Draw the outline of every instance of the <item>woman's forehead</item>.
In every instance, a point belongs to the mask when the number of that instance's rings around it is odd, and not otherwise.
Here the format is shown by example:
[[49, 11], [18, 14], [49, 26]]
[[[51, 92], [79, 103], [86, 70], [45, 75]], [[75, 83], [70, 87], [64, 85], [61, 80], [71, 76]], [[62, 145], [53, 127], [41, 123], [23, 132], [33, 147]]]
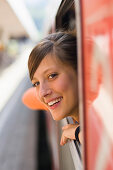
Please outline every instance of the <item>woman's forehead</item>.
[[33, 77], [37, 77], [37, 75], [41, 75], [46, 73], [50, 71], [54, 71], [67, 70], [68, 72], [68, 68], [69, 70], [71, 66], [68, 64], [66, 64], [60, 61], [60, 60], [57, 56], [50, 54], [44, 57], [44, 58], [39, 65], [35, 72]]
[[43, 67], [49, 65], [57, 66], [58, 65], [64, 65], [64, 63], [59, 60], [61, 59], [57, 58], [59, 57], [53, 54], [47, 54], [43, 59], [39, 65], [38, 67], [43, 66]]
[[56, 68], [62, 67], [64, 64], [57, 58], [59, 57], [54, 56], [50, 54], [44, 57], [44, 58], [39, 65], [37, 69], [39, 72], [42, 70], [45, 72], [46, 70]]

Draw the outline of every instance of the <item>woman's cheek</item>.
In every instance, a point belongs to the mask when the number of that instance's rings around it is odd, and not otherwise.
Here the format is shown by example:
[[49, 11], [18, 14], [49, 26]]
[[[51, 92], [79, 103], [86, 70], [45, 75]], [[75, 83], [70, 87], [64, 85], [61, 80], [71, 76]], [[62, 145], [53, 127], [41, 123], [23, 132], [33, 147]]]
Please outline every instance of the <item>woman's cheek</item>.
[[69, 81], [67, 80], [64, 79], [66, 78], [63, 78], [59, 79], [59, 80], [55, 82], [55, 87], [56, 91], [60, 92], [64, 92], [68, 90], [69, 86]]

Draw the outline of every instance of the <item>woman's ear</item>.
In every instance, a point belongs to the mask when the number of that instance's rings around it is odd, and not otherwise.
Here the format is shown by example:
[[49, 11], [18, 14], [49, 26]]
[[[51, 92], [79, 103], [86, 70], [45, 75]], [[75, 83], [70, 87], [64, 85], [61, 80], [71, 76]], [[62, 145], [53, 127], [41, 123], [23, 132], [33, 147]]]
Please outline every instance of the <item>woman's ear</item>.
[[36, 97], [36, 92], [34, 87], [29, 88], [27, 91], [26, 90], [22, 97], [22, 101], [24, 105], [31, 109], [36, 110], [48, 110]]

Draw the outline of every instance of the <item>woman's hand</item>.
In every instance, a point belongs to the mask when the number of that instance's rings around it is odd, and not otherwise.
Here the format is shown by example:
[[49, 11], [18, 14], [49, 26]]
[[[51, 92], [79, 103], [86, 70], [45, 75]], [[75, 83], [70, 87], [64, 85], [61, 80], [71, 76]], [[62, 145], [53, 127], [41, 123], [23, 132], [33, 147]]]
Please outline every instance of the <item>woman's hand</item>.
[[75, 131], [78, 126], [78, 124], [69, 124], [67, 125], [62, 127], [63, 132], [61, 138], [60, 145], [62, 146], [68, 142], [68, 139], [75, 140]]

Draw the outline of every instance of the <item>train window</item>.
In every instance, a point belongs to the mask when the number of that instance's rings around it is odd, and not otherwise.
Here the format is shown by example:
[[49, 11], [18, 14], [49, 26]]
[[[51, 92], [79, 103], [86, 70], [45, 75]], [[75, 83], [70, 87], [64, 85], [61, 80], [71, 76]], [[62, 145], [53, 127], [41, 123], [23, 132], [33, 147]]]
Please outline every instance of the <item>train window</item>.
[[[77, 32], [76, 15], [76, 8], [79, 8], [78, 3], [77, 1], [77, 5], [74, 0], [62, 0], [61, 4], [58, 10], [56, 17], [56, 31], [59, 30], [69, 31], [73, 32]], [[83, 168], [81, 154], [81, 145], [76, 141], [72, 141], [70, 142], [69, 143], [69, 150], [70, 150], [74, 165], [75, 169], [80, 170]], [[71, 119], [73, 118], [65, 118], [61, 123], [60, 127], [61, 126], [67, 124], [74, 124], [73, 120]], [[74, 168], [69, 168], [72, 169]]]
[[[65, 165], [62, 165], [63, 163], [62, 161], [61, 164], [62, 167], [64, 166], [69, 168], [73, 170], [75, 169], [78, 170], [82, 170], [82, 166], [81, 153], [81, 145], [78, 144], [77, 141], [76, 141], [73, 140], [69, 141], [68, 145], [63, 148], [62, 148], [60, 152], [63, 152], [59, 154], [61, 155], [59, 156], [63, 155], [62, 157], [66, 159], [64, 162]], [[59, 127], [60, 125], [60, 129], [61, 131], [61, 127], [67, 124], [73, 124], [73, 121], [71, 117], [68, 117], [61, 121]], [[69, 154], [72, 159], [71, 161], [67, 160], [67, 155], [68, 155], [68, 159], [69, 159]], [[69, 152], [69, 153], [66, 153], [68, 152]], [[74, 165], [74, 169], [73, 167]], [[61, 168], [63, 169], [65, 168]]]

